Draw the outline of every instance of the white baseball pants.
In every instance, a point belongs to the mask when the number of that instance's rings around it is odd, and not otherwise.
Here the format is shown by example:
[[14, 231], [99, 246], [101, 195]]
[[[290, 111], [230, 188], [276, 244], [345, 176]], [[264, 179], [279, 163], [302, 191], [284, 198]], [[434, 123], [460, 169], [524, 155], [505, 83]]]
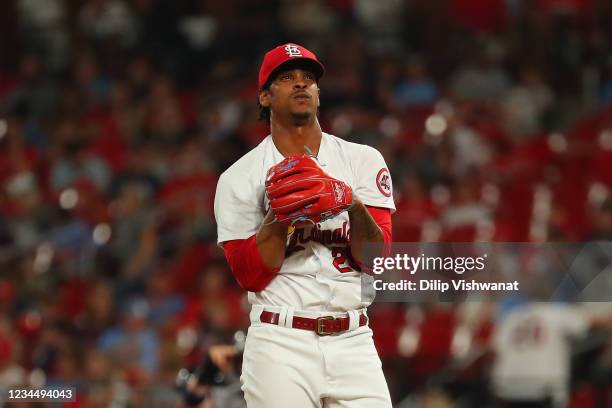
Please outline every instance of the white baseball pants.
[[[264, 307], [254, 304], [251, 313], [251, 325], [248, 332], [244, 354], [241, 381], [248, 408], [391, 408], [391, 400], [378, 355], [372, 339], [372, 331], [367, 325], [358, 327], [358, 313], [351, 315], [350, 330], [337, 335], [319, 336], [314, 332], [291, 328], [292, 311], [285, 308], [265, 309], [280, 312], [282, 317], [278, 325], [259, 322], [259, 316]], [[317, 317], [322, 314], [296, 314], [305, 317]]]

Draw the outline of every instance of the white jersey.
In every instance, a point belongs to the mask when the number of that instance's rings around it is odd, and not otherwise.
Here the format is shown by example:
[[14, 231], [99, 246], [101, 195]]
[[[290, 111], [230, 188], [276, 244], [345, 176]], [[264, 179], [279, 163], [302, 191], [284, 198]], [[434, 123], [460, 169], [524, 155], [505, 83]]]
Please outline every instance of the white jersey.
[[493, 369], [493, 383], [495, 395], [507, 399], [535, 399], [552, 397], [556, 406], [563, 406], [567, 400], [570, 370], [570, 339], [585, 334], [588, 328], [588, 321], [579, 311], [569, 305], [534, 303], [510, 313], [499, 325], [494, 336], [494, 345], [496, 357]]
[[[368, 306], [372, 300], [361, 301], [361, 273], [355, 270], [348, 259], [350, 231], [348, 212], [344, 212], [334, 218], [315, 225], [292, 228], [288, 237], [286, 257], [278, 274], [265, 289], [258, 293], [249, 292], [248, 299], [251, 304], [257, 304], [293, 307], [297, 310], [318, 311], [343, 311], [359, 309]], [[257, 232], [266, 214], [268, 205], [265, 195], [265, 180], [268, 169], [284, 159], [269, 135], [256, 147], [241, 158], [221, 175], [217, 186], [214, 209], [218, 230], [218, 242], [248, 238]], [[382, 155], [375, 149], [369, 146], [348, 142], [329, 134], [323, 133], [318, 155], [318, 161], [328, 174], [348, 184], [354, 193], [365, 205], [395, 209], [390, 175]]]

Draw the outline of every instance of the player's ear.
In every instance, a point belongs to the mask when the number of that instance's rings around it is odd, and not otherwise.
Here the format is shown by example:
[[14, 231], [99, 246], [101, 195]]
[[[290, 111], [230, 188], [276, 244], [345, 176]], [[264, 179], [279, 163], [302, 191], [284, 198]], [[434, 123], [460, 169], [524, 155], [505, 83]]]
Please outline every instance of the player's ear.
[[321, 91], [317, 83], [317, 91], [318, 95], [317, 100], [317, 107], [320, 107], [320, 95]]
[[259, 92], [259, 102], [262, 107], [269, 107], [270, 105], [270, 91], [266, 89], [263, 90]]

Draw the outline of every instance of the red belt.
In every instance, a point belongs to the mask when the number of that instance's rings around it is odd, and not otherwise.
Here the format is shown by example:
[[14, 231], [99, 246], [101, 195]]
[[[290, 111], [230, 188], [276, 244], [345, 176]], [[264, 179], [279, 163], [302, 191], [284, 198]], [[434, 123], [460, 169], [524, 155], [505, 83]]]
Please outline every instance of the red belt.
[[[350, 317], [343, 317], [323, 316], [316, 318], [309, 318], [294, 316], [292, 320], [292, 327], [298, 329], [313, 331], [320, 336], [324, 336], [341, 333], [348, 330], [350, 325]], [[278, 325], [279, 321], [280, 313], [271, 312], [267, 311], [263, 311], [260, 316], [260, 321], [266, 323]], [[367, 316], [360, 312], [359, 321], [359, 326], [363, 326], [367, 324], [368, 320]]]

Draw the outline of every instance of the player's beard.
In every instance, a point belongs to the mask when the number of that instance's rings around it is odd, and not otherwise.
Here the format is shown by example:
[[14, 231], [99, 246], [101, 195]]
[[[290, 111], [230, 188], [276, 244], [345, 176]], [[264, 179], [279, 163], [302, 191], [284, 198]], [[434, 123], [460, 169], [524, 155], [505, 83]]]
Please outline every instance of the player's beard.
[[291, 112], [292, 121], [295, 126], [302, 126], [306, 125], [312, 121], [313, 116], [312, 112], [308, 111], [304, 111], [300, 112]]

